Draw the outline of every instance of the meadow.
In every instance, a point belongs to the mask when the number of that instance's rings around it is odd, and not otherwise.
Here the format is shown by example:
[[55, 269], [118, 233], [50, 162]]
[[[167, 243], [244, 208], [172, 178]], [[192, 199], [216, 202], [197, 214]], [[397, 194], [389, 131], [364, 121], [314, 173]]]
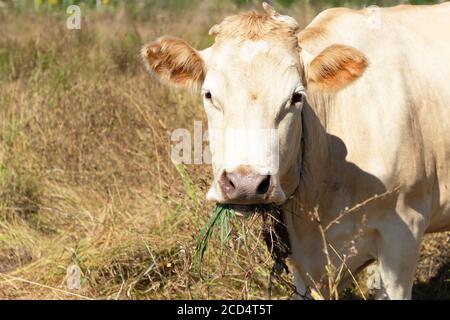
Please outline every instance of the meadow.
[[[205, 130], [206, 123], [199, 97], [185, 92], [167, 89], [148, 75], [140, 60], [139, 51], [143, 44], [164, 34], [182, 37], [198, 48], [204, 48], [214, 41], [207, 34], [210, 27], [227, 15], [253, 8], [260, 10], [258, 1], [103, 1], [99, 8], [94, 1], [0, 1], [0, 299], [263, 299], [268, 297], [268, 279], [272, 262], [261, 237], [260, 223], [256, 220], [238, 222], [227, 244], [213, 237], [200, 270], [193, 262], [198, 233], [209, 218], [214, 205], [203, 200], [212, 176], [208, 165], [175, 166], [170, 159], [172, 130], [185, 127], [193, 132], [194, 121], [202, 121]], [[413, 298], [450, 299], [450, 234], [428, 235], [421, 251]], [[303, 27], [322, 9], [340, 4], [359, 6], [378, 2], [340, 1], [279, 1], [279, 8], [295, 17]], [[71, 4], [80, 4], [82, 15], [81, 30], [67, 30], [65, 8]], [[274, 281], [271, 296], [277, 299], [288, 299], [292, 291], [285, 282]], [[68, 267], [81, 271], [79, 288], [71, 290], [67, 287]], [[361, 298], [354, 285], [345, 292], [344, 298]], [[290, 274], [283, 277], [289, 282]]]

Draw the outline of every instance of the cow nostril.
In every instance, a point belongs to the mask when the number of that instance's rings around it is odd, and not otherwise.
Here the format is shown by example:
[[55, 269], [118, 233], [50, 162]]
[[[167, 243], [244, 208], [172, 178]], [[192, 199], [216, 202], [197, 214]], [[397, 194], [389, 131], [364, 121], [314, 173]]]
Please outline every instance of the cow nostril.
[[221, 177], [219, 182], [221, 187], [223, 191], [227, 194], [234, 191], [236, 188], [235, 184], [232, 181], [227, 172], [224, 172]]
[[265, 177], [259, 185], [257, 189], [257, 193], [261, 195], [263, 195], [267, 193], [269, 189], [270, 185], [271, 178], [269, 174], [268, 176]]

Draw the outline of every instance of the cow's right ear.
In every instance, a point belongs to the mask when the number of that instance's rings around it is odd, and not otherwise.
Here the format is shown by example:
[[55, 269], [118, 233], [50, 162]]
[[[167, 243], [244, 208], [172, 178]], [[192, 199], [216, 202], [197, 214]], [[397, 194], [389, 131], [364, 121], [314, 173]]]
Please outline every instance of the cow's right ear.
[[177, 38], [167, 37], [162, 37], [144, 47], [141, 51], [142, 58], [149, 72], [165, 83], [169, 85], [195, 90], [200, 87], [205, 77], [205, 65], [203, 60], [199, 53], [183, 40]]
[[362, 76], [368, 65], [368, 61], [364, 54], [358, 50], [349, 46], [336, 44], [328, 47], [310, 61], [307, 71], [307, 77], [308, 87], [317, 89], [328, 92], [337, 91], [343, 88]]

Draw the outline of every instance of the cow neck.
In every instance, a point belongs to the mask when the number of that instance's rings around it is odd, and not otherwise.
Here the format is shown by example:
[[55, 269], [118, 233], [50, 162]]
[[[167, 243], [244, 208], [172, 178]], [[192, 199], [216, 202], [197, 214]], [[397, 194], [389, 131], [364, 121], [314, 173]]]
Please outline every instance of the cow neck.
[[328, 162], [329, 149], [327, 136], [325, 128], [326, 124], [326, 105], [316, 100], [314, 106], [306, 103], [302, 111], [302, 136], [300, 162], [301, 166], [300, 171], [300, 180], [299, 185], [295, 194], [303, 205], [312, 209], [319, 204], [321, 192], [321, 187], [326, 176], [328, 175], [327, 170], [329, 169]]

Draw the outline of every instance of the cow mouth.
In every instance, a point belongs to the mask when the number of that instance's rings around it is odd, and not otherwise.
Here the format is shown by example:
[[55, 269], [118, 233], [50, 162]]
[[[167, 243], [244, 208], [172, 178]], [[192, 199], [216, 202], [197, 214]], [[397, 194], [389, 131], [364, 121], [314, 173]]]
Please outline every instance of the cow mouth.
[[230, 204], [226, 204], [228, 208], [234, 210], [234, 211], [238, 217], [244, 218], [248, 218], [255, 214], [262, 213], [270, 210], [270, 209], [272, 205], [270, 204], [247, 205]]

